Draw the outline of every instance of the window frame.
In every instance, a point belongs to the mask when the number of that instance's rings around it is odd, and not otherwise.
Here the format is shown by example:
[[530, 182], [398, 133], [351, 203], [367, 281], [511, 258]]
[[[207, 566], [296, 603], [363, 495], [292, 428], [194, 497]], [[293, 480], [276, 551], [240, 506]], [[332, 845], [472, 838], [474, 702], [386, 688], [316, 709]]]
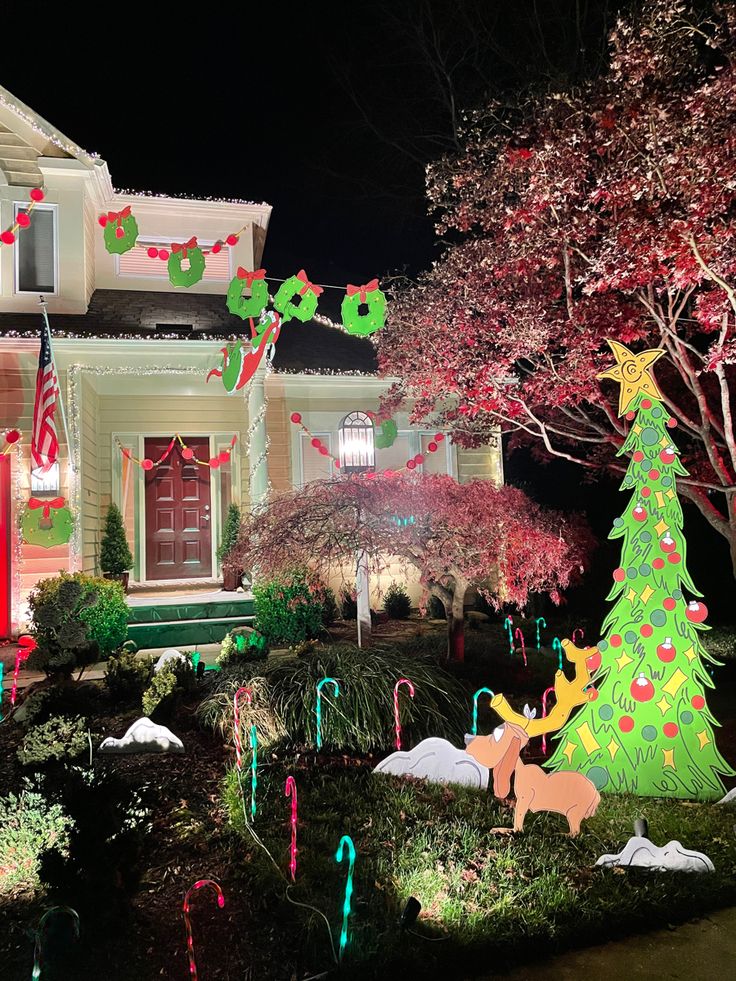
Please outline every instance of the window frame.
[[[19, 279], [20, 244], [24, 233], [22, 229], [17, 233], [16, 247], [13, 251], [14, 255], [14, 294], [22, 296], [48, 296], [55, 297], [59, 295], [59, 236], [58, 205], [54, 203], [43, 203], [34, 205], [34, 213], [40, 211], [48, 211], [52, 213], [53, 235], [53, 266], [54, 288], [52, 292], [37, 289], [33, 290], [20, 290]], [[13, 219], [15, 223], [19, 211], [27, 210], [32, 202], [23, 202], [13, 201]]]

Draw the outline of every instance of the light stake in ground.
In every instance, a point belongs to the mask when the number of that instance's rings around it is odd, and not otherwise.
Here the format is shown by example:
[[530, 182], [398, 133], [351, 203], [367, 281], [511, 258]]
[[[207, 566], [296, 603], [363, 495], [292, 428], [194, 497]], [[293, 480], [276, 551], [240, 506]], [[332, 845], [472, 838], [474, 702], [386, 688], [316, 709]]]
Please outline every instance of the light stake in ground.
[[505, 618], [504, 624], [507, 630], [508, 634], [510, 654], [513, 655], [514, 651], [513, 624], [513, 620], [510, 615]]
[[665, 352], [657, 348], [635, 354], [616, 341], [609, 341], [617, 364], [599, 377], [615, 379], [620, 385], [619, 413], [631, 425], [618, 455], [630, 457], [621, 488], [631, 494], [609, 537], [622, 539], [621, 557], [608, 598], [613, 604], [602, 626], [603, 639], [596, 645], [602, 657], [595, 678], [599, 696], [581, 708], [559, 733], [559, 743], [549, 765], [555, 769], [577, 769], [587, 774], [600, 790], [660, 797], [718, 799], [725, 793], [720, 775], [734, 773], [715, 747], [714, 719], [707, 706], [704, 691], [714, 686], [708, 674], [708, 663], [716, 663], [699, 640], [707, 610], [702, 602], [688, 600], [683, 591], [698, 595], [687, 569], [682, 511], [675, 479], [687, 475], [672, 438], [674, 424], [652, 372], [652, 366]]
[[187, 937], [187, 951], [189, 963], [190, 978], [194, 981], [198, 978], [190, 916], [190, 897], [200, 889], [204, 887], [211, 889], [216, 894], [218, 907], [223, 908], [225, 904], [224, 896], [221, 888], [218, 883], [210, 879], [203, 879], [195, 882], [185, 895], [183, 906], [183, 912]]
[[317, 750], [321, 749], [322, 743], [322, 711], [321, 707], [322, 691], [323, 686], [328, 683], [333, 685], [335, 698], [339, 696], [340, 690], [338, 682], [334, 678], [326, 677], [317, 682], [316, 709], [317, 743]]
[[541, 649], [540, 622], [546, 629], [547, 625], [545, 620], [542, 616], [536, 619], [536, 634], [537, 650], [540, 651]]
[[395, 742], [397, 750], [401, 750], [401, 726], [398, 694], [400, 685], [406, 685], [410, 696], [413, 700], [415, 694], [415, 690], [412, 682], [405, 678], [400, 678], [394, 687], [393, 699], [394, 703], [395, 734], [396, 734]]
[[289, 775], [286, 780], [285, 789], [285, 796], [291, 799], [291, 809], [290, 824], [291, 828], [290, 861], [289, 866], [292, 883], [295, 879], [297, 866], [297, 818], [298, 814], [297, 795], [297, 788], [293, 776]]
[[342, 924], [339, 945], [338, 960], [342, 961], [343, 954], [348, 942], [348, 923], [351, 910], [351, 899], [353, 891], [353, 879], [356, 851], [351, 837], [343, 834], [335, 858], [338, 863], [343, 861], [346, 848], [348, 855], [348, 870], [344, 894]]
[[15, 705], [17, 695], [18, 677], [21, 664], [25, 661], [36, 648], [36, 643], [35, 638], [25, 635], [18, 638], [18, 647], [16, 655], [11, 692], [10, 704], [12, 709]]
[[477, 735], [478, 715], [478, 700], [481, 694], [486, 693], [492, 698], [494, 697], [494, 692], [486, 687], [482, 687], [475, 692], [473, 696], [472, 724], [471, 729], [472, 735]]
[[236, 765], [239, 772], [242, 767], [242, 744], [240, 730], [240, 720], [239, 699], [241, 695], [245, 697], [248, 705], [252, 705], [252, 689], [245, 687], [241, 687], [235, 693], [233, 699], [233, 714], [234, 718], [233, 733], [236, 752]]
[[256, 801], [257, 783], [257, 732], [256, 725], [252, 723], [250, 733], [251, 759], [251, 817], [253, 821], [256, 817], [257, 805]]
[[581, 628], [575, 628], [572, 633], [571, 638], [572, 642], [577, 645], [578, 643], [577, 635], [580, 634], [580, 641], [584, 640], [584, 630]]

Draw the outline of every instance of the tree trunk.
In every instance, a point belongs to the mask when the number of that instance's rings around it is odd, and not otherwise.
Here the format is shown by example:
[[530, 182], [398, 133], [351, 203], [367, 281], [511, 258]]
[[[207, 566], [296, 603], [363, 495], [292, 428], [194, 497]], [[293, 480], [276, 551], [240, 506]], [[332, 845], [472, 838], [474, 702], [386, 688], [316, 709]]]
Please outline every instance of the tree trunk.
[[445, 607], [448, 625], [448, 660], [460, 663], [464, 662], [464, 602], [467, 586], [457, 586], [453, 594], [450, 605]]

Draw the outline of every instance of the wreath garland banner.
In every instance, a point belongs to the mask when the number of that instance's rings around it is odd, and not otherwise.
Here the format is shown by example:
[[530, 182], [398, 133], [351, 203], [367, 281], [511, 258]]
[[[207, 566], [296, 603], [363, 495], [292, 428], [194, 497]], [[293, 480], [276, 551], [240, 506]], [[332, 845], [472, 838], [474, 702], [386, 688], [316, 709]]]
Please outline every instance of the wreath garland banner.
[[116, 440], [117, 445], [123, 455], [133, 463], [139, 466], [145, 471], [150, 471], [163, 464], [170, 455], [177, 442], [181, 448], [181, 455], [186, 461], [216, 469], [230, 460], [231, 451], [237, 441], [237, 434], [233, 435], [230, 444], [230, 449], [224, 450], [214, 457], [207, 461], [198, 459], [195, 455], [193, 450], [185, 444], [180, 434], [176, 433], [171, 439], [165, 450], [157, 460], [146, 458], [140, 459], [134, 456], [130, 450], [122, 445], [119, 440]]
[[[361, 286], [347, 284], [346, 293], [341, 305], [341, 313], [343, 325], [348, 333], [357, 336], [369, 336], [383, 327], [385, 323], [386, 301], [385, 295], [379, 288], [379, 282], [376, 278]], [[361, 312], [361, 306], [367, 306], [366, 312]]]
[[131, 206], [127, 206], [118, 212], [108, 212], [100, 216], [98, 220], [104, 231], [104, 244], [109, 254], [124, 254], [135, 246], [139, 232], [137, 222], [131, 211]]
[[[194, 235], [187, 243], [173, 243], [167, 264], [169, 280], [173, 286], [189, 288], [203, 279], [206, 265], [204, 255], [197, 243], [197, 239]], [[189, 260], [189, 268], [182, 268], [183, 260]]]
[[[301, 269], [297, 274], [287, 279], [278, 290], [273, 302], [274, 307], [282, 314], [284, 324], [291, 318], [295, 318], [301, 322], [306, 322], [317, 312], [318, 298], [324, 291], [323, 287], [310, 282], [305, 270]], [[293, 301], [297, 295], [301, 297], [301, 301], [297, 305]]]
[[[251, 272], [239, 266], [228, 288], [226, 302], [229, 312], [243, 319], [259, 318], [263, 310], [267, 307], [269, 300], [268, 286], [266, 282], [266, 270], [262, 268]], [[251, 290], [251, 296], [246, 298], [243, 294], [243, 288]]]

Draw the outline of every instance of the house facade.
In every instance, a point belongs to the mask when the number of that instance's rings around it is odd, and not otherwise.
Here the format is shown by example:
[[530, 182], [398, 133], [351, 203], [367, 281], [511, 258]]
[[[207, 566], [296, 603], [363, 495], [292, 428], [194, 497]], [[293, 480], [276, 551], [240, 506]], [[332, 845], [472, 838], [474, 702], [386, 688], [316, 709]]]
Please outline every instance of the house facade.
[[[0, 577], [0, 635], [13, 635], [25, 626], [27, 594], [39, 579], [63, 570], [98, 573], [102, 521], [111, 500], [121, 507], [134, 562], [130, 580], [137, 589], [216, 585], [220, 576], [216, 555], [224, 517], [231, 501], [247, 507], [263, 499], [270, 487], [279, 492], [336, 473], [331, 457], [312, 445], [313, 436], [336, 454], [339, 423], [349, 412], [375, 410], [391, 379], [377, 377], [374, 345], [320, 316], [303, 324], [294, 320], [283, 327], [271, 364], [264, 361], [249, 385], [230, 395], [216, 377], [206, 381], [229, 338], [248, 336], [248, 326], [228, 311], [224, 296], [238, 266], [252, 271], [264, 265], [271, 206], [254, 202], [194, 200], [115, 191], [105, 162], [81, 149], [6, 91], [0, 88], [0, 226], [6, 230], [30, 204], [32, 188], [43, 188], [43, 201], [35, 205], [30, 225], [19, 230], [14, 243], [0, 245], [0, 438], [21, 434], [0, 457], [0, 544], [5, 560]], [[462, 481], [477, 477], [502, 481], [502, 463], [498, 446], [465, 451], [445, 440], [433, 454], [426, 451], [434, 433], [410, 426], [407, 415], [397, 415], [398, 435], [391, 448], [376, 450], [377, 469], [398, 469], [419, 452], [425, 457], [421, 468], [451, 474]], [[64, 414], [55, 416], [60, 445], [58, 470], [43, 476], [32, 472], [30, 445], [42, 319], [41, 297], [46, 305]], [[49, 548], [23, 541], [20, 524], [31, 497], [44, 503], [62, 497], [74, 516], [70, 541]], [[203, 247], [232, 241], [208, 256], [204, 278], [189, 289], [170, 285], [166, 263], [150, 256], [194, 236]], [[98, 216], [129, 208], [135, 213], [139, 231], [137, 246], [120, 256], [107, 252]], [[163, 464], [147, 470], [139, 461], [158, 460], [178, 435]], [[290, 421], [297, 411], [311, 435]]]

